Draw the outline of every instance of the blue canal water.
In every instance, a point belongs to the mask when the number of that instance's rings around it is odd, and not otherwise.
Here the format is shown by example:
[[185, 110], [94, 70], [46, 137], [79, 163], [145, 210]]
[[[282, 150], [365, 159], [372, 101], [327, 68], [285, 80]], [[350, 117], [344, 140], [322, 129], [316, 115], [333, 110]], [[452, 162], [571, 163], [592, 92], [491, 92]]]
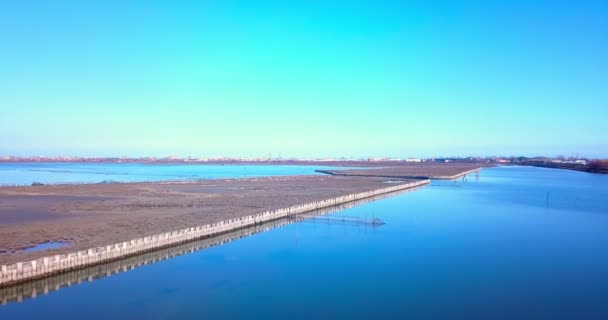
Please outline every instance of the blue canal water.
[[132, 319], [136, 318], [155, 319], [553, 319], [608, 319], [608, 176], [561, 170], [519, 167], [499, 167], [482, 170], [478, 177], [471, 175], [459, 181], [434, 181], [429, 186], [345, 210], [333, 214], [381, 218], [387, 224], [374, 228], [359, 224], [343, 224], [313, 220], [293, 224], [214, 247], [137, 268], [133, 270], [69, 287], [19, 303], [11, 302], [0, 308], [0, 319]]
[[281, 166], [275, 165], [192, 165], [180, 164], [176, 165], [166, 164], [82, 163], [0, 163], [0, 185], [29, 185], [35, 182], [47, 184], [62, 183], [88, 183], [111, 182], [131, 182], [199, 179], [234, 178], [269, 176], [315, 174], [315, 170], [327, 170], [336, 169], [336, 167], [320, 166], [285, 165]]

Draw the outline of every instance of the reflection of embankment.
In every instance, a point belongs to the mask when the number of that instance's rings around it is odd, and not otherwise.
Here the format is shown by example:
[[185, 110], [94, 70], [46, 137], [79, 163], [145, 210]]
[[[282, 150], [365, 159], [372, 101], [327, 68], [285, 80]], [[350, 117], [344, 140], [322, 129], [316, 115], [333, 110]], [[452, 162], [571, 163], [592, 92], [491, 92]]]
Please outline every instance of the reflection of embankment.
[[116, 274], [129, 271], [141, 266], [169, 259], [174, 257], [191, 253], [207, 248], [224, 244], [236, 240], [284, 226], [306, 220], [317, 216], [330, 214], [367, 203], [410, 192], [420, 188], [416, 187], [354, 201], [309, 212], [304, 215], [295, 215], [284, 218], [222, 234], [214, 237], [194, 241], [142, 254], [119, 260], [59, 274], [0, 289], [0, 299], [3, 305], [12, 302], [20, 302], [26, 299], [33, 298], [74, 285], [99, 279]]

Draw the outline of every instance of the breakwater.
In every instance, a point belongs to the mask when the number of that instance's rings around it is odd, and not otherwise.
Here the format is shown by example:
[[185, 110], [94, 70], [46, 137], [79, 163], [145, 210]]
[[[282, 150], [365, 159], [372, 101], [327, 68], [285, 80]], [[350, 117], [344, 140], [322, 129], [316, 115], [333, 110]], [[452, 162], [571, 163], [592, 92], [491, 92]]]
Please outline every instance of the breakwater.
[[460, 178], [467, 175], [471, 173], [477, 172], [482, 169], [481, 167], [479, 168], [477, 168], [459, 173], [452, 175], [437, 175], [428, 177], [429, 179], [438, 180], [451, 180], [455, 179]]
[[14, 284], [44, 277], [55, 274], [78, 269], [124, 258], [199, 239], [220, 235], [224, 233], [316, 210], [332, 207], [357, 200], [364, 199], [428, 184], [429, 180], [416, 181], [373, 190], [293, 206], [215, 223], [178, 230], [139, 238], [110, 245], [102, 246], [61, 255], [50, 256], [26, 262], [20, 262], [9, 265], [2, 265], [0, 272], [0, 287], [8, 286]]

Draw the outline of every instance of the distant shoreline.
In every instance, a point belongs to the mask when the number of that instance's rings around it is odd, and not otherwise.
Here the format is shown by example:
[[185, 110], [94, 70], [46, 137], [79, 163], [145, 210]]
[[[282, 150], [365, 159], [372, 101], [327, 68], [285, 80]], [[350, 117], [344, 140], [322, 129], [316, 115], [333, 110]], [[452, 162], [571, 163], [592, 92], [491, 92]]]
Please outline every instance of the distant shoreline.
[[527, 162], [522, 163], [518, 163], [508, 164], [515, 166], [528, 166], [545, 168], [558, 169], [570, 170], [589, 173], [596, 174], [608, 174], [608, 167], [590, 167], [587, 165], [574, 164], [552, 163], [543, 163]]
[[[427, 164], [447, 164], [449, 162], [436, 161], [417, 161], [413, 162], [404, 160], [317, 160], [277, 159], [255, 160], [225, 159], [193, 160], [183, 159], [159, 159], [151, 160], [135, 158], [120, 159], [116, 158], [83, 158], [71, 160], [65, 159], [42, 158], [38, 159], [24, 158], [15, 158], [11, 159], [0, 159], [0, 163], [10, 164], [31, 163], [78, 163], [101, 164], [139, 164], [144, 165], [148, 164], [153, 165], [298, 165], [321, 166], [363, 167], [376, 167], [397, 166]], [[489, 162], [481, 161], [461, 160], [459, 161], [448, 161], [451, 163], [458, 163], [483, 164]]]
[[46, 158], [18, 158], [4, 159], [0, 158], [0, 164], [34, 164], [39, 163], [107, 164], [171, 165], [235, 165], [266, 166], [270, 165], [287, 166], [348, 167], [407, 167], [419, 165], [476, 164], [483, 167], [497, 165], [529, 166], [570, 170], [598, 174], [608, 174], [608, 160], [594, 160], [584, 164], [563, 162], [563, 163], [546, 160], [516, 160], [509, 162], [490, 161], [462, 159], [443, 161], [424, 160], [414, 162], [403, 160], [318, 160], [276, 159], [256, 160], [222, 159], [195, 160], [176, 158], [178, 159], [168, 159], [124, 158], [86, 158], [68, 159]]
[[219, 160], [199, 161], [167, 160], [156, 160], [152, 161], [140, 160], [127, 160], [123, 161], [101, 160], [45, 160], [41, 161], [29, 160], [0, 160], [0, 164], [15, 164], [56, 163], [58, 164], [63, 163], [67, 164], [71, 163], [76, 164], [129, 164], [152, 165], [299, 165], [322, 166], [381, 166], [390, 164], [395, 165], [395, 162], [379, 162], [357, 161], [314, 161], [294, 160], [284, 161], [280, 160], [262, 161]]

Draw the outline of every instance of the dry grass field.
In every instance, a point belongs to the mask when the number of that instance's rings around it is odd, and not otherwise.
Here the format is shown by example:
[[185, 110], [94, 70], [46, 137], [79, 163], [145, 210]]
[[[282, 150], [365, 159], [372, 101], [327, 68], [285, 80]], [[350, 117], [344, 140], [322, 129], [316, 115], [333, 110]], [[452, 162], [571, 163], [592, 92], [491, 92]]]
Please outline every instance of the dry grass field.
[[[96, 184], [76, 185], [56, 185], [29, 187], [14, 187], [0, 188], [0, 264], [4, 264], [33, 259], [46, 255], [63, 253], [128, 240], [135, 238], [224, 220], [314, 201], [386, 187], [385, 179], [321, 176], [287, 176], [259, 178], [211, 180], [180, 182]], [[72, 244], [65, 248], [34, 252], [23, 252], [23, 248], [49, 241], [68, 241]]]

